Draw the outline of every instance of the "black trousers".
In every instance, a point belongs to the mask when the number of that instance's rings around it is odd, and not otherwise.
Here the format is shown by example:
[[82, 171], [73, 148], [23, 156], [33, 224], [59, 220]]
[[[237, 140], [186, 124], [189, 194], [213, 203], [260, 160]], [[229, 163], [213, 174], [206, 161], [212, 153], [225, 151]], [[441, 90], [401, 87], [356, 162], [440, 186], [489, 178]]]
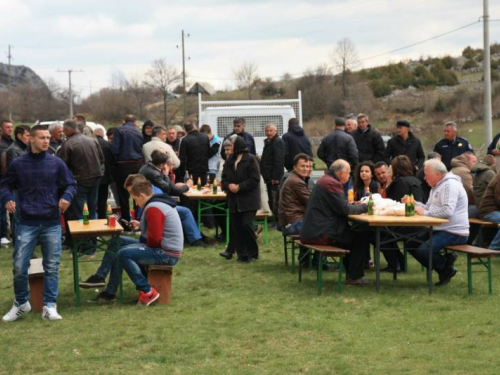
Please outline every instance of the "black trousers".
[[130, 206], [129, 201], [130, 197], [128, 191], [124, 187], [125, 181], [130, 174], [137, 174], [142, 165], [142, 162], [135, 162], [131, 163], [125, 163], [116, 165], [114, 177], [115, 177], [117, 191], [118, 193], [119, 202], [116, 202], [120, 205], [121, 211], [121, 217], [129, 222], [131, 220], [130, 211]]
[[243, 212], [230, 213], [230, 218], [231, 236], [234, 241], [232, 243], [239, 258], [246, 260], [249, 258], [253, 258], [258, 259], [259, 254], [259, 250], [255, 235], [253, 224], [253, 221], [255, 217], [256, 211], [247, 211]]
[[278, 209], [279, 197], [279, 192], [278, 185], [274, 185], [270, 183], [266, 183], [268, 198], [269, 206], [273, 215], [273, 220], [277, 220]]
[[109, 193], [109, 185], [107, 184], [100, 184], [98, 190], [98, 194], [97, 211], [98, 219], [106, 219], [107, 207], [107, 201]]

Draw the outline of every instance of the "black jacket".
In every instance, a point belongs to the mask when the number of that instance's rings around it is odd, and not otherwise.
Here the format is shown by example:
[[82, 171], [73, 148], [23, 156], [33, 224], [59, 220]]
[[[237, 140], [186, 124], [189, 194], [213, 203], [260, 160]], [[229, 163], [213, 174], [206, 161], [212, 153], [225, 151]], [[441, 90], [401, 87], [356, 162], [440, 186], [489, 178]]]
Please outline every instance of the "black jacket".
[[434, 147], [434, 151], [441, 155], [441, 161], [444, 163], [448, 170], [451, 170], [451, 160], [455, 157], [460, 155], [467, 151], [473, 152], [473, 149], [467, 139], [457, 136], [454, 141], [449, 141], [445, 139], [440, 140]]
[[[260, 209], [261, 202], [260, 189], [260, 176], [259, 165], [256, 157], [249, 153], [244, 153], [236, 169], [234, 167], [237, 155], [232, 154], [224, 165], [222, 173], [222, 189], [227, 193], [227, 205], [230, 213], [250, 211], [256, 211]], [[237, 193], [231, 193], [228, 187], [230, 183], [238, 184], [240, 189]]]
[[416, 177], [412, 176], [403, 176], [405, 177], [400, 177], [391, 182], [386, 191], [387, 198], [400, 202], [403, 197], [408, 194], [408, 195], [413, 194], [415, 200], [419, 202], [423, 202], [423, 192], [421, 187], [421, 183]]
[[28, 152], [29, 150], [29, 146], [25, 144], [17, 139], [16, 139], [6, 151], [6, 166], [8, 170], [8, 168], [13, 160], [18, 157]]
[[430, 194], [431, 188], [425, 180], [425, 175], [424, 168], [422, 168], [417, 171], [415, 176], [419, 181], [421, 183], [422, 197], [422, 203], [426, 203], [428, 200]]
[[139, 174], [143, 175], [153, 185], [162, 190], [162, 192], [171, 196], [181, 196], [185, 192], [189, 191], [189, 187], [185, 185], [181, 188], [177, 187], [171, 180], [168, 176], [163, 175], [160, 169], [156, 168], [150, 161], [148, 163], [140, 168]]
[[104, 156], [104, 172], [103, 176], [100, 181], [100, 185], [108, 185], [113, 182], [113, 174], [114, 166], [113, 155], [111, 151], [109, 142], [103, 138], [98, 135], [96, 138], [98, 142]]
[[358, 163], [359, 159], [358, 154], [358, 150], [353, 137], [343, 130], [337, 129], [325, 137], [323, 139], [318, 149], [317, 154], [320, 159], [325, 162], [328, 169], [334, 161], [341, 159], [345, 160], [350, 164], [352, 171]]
[[359, 156], [359, 162], [370, 160], [374, 163], [381, 161], [386, 161], [384, 155], [385, 146], [381, 134], [375, 129], [368, 125], [368, 129], [363, 133], [359, 128], [353, 131], [352, 135], [354, 139], [358, 150]]
[[[240, 136], [244, 139], [246, 146], [251, 154], [256, 155], [256, 150], [255, 141], [253, 137], [250, 133], [244, 131], [238, 134], [239, 137]], [[223, 147], [221, 150], [221, 156], [225, 161], [226, 159], [225, 150]], [[226, 140], [230, 137], [235, 134], [237, 134], [238, 133], [233, 132], [224, 137], [224, 141]]]
[[133, 123], [127, 123], [115, 128], [113, 135], [113, 140], [110, 146], [115, 162], [126, 161], [143, 161], [143, 156], [142, 152], [143, 138], [141, 133]]
[[207, 135], [196, 130], [193, 130], [183, 137], [180, 146], [179, 158], [181, 162], [179, 175], [184, 176], [186, 169], [190, 174], [199, 175], [208, 173], [208, 160], [210, 156], [210, 142]]
[[420, 140], [414, 136], [412, 132], [409, 132], [407, 141], [405, 141], [400, 137], [396, 135], [389, 140], [385, 152], [385, 158], [389, 161], [395, 157], [400, 155], [404, 155], [408, 156], [411, 162], [414, 167], [422, 168], [423, 164], [425, 160], [425, 155]]
[[296, 155], [300, 153], [304, 153], [312, 157], [313, 157], [311, 142], [305, 134], [302, 127], [298, 125], [293, 125], [288, 128], [288, 132], [283, 135], [282, 139], [285, 145], [285, 168], [289, 171], [293, 169], [293, 160]]
[[284, 174], [284, 158], [285, 148], [284, 143], [280, 137], [277, 135], [270, 140], [265, 138], [264, 142], [264, 147], [263, 152], [261, 157], [260, 166], [261, 173], [263, 178], [266, 183], [271, 183], [271, 179], [272, 180], [280, 181]]
[[367, 212], [367, 204], [349, 205], [347, 199], [344, 194], [344, 188], [335, 175], [329, 173], [319, 179], [315, 185], [309, 198], [302, 229], [300, 233], [301, 240], [316, 240], [326, 237], [335, 242], [350, 242], [352, 239], [352, 233], [348, 224], [347, 216], [351, 214], [359, 214]]

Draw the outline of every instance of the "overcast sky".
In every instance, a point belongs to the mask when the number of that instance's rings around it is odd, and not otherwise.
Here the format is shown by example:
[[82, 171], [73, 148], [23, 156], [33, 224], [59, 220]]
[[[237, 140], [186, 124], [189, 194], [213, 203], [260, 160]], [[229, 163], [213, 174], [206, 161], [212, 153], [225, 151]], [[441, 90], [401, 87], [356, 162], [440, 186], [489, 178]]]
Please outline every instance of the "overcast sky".
[[[280, 78], [286, 71], [296, 76], [305, 70], [323, 64], [331, 64], [331, 54], [340, 39], [349, 38], [355, 45], [363, 67], [380, 65], [390, 61], [427, 56], [459, 55], [465, 46], [482, 47], [482, 24], [478, 22], [483, 13], [482, 0], [408, 0], [262, 1], [167, 1], [91, 0], [81, 1], [43, 0], [0, 0], [0, 62], [7, 62], [7, 45], [13, 45], [13, 64], [30, 66], [44, 79], [52, 78], [67, 86], [67, 75], [55, 70], [80, 69], [85, 72], [73, 74], [73, 82], [77, 91], [84, 96], [103, 87], [111, 85], [113, 74], [122, 73], [129, 77], [141, 77], [154, 59], [161, 58], [181, 69], [181, 51], [176, 47], [181, 41], [181, 29], [190, 35], [186, 40], [187, 71], [189, 82], [206, 81], [221, 89], [234, 85], [233, 70], [248, 60], [257, 64], [259, 76]], [[475, 24], [437, 39], [389, 54], [385, 53], [441, 34], [475, 22]], [[500, 42], [500, 22], [490, 22], [490, 42]], [[490, 19], [500, 19], [500, 1], [490, 1]]]

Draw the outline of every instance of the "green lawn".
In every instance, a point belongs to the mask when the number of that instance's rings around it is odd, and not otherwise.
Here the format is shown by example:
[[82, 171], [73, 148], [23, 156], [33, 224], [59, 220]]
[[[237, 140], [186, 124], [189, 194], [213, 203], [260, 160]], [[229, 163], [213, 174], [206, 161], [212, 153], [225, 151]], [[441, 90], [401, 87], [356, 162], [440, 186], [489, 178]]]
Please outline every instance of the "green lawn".
[[[84, 374], [91, 373], [259, 374], [266, 373], [288, 374], [295, 373], [328, 374], [427, 373], [497, 373], [500, 360], [496, 347], [500, 338], [500, 323], [498, 317], [500, 306], [499, 259], [494, 259], [494, 295], [487, 295], [486, 273], [475, 274], [475, 296], [467, 297], [465, 265], [464, 257], [459, 257], [458, 266], [459, 272], [450, 284], [428, 295], [424, 274], [414, 260], [410, 260], [410, 272], [393, 282], [389, 274], [383, 274], [381, 294], [377, 294], [374, 287], [344, 287], [342, 295], [335, 292], [333, 272], [326, 272], [323, 295], [317, 296], [314, 272], [307, 272], [302, 283], [284, 266], [281, 236], [274, 230], [271, 234], [271, 245], [261, 247], [261, 259], [254, 264], [241, 264], [221, 258], [218, 254], [224, 247], [218, 246], [210, 249], [188, 248], [174, 272], [172, 302], [170, 306], [139, 307], [131, 303], [137, 296], [128, 278], [124, 275], [127, 305], [98, 306], [85, 303], [81, 308], [75, 308], [72, 287], [72, 268], [69, 256], [65, 253], [61, 264], [59, 310], [64, 319], [56, 322], [42, 321], [40, 315], [34, 313], [13, 323], [1, 323], [0, 335], [1, 339], [0, 372], [5, 374], [48, 373]], [[3, 248], [0, 254], [0, 292], [2, 314], [10, 308], [13, 299], [10, 250]], [[81, 265], [82, 278], [91, 274], [97, 266], [96, 262]], [[98, 291], [87, 290], [83, 292], [83, 301], [95, 296]], [[367, 278], [374, 280], [374, 271], [367, 271]]]

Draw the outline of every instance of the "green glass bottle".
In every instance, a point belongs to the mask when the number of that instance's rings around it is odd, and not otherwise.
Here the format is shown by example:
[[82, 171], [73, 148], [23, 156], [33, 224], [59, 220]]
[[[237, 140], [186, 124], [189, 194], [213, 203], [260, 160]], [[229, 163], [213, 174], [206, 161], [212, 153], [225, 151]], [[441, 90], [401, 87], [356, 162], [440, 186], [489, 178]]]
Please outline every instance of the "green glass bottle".
[[411, 204], [409, 195], [405, 195], [405, 217], [407, 217], [411, 216]]
[[85, 225], [89, 225], [90, 221], [90, 216], [87, 203], [85, 203], [83, 207], [83, 224]]
[[215, 196], [218, 192], [218, 188], [217, 181], [218, 180], [214, 179], [212, 187], [213, 193]]
[[373, 207], [374, 203], [371, 192], [369, 197], [368, 204], [368, 215], [372, 215], [374, 214]]
[[201, 179], [202, 178], [198, 177], [197, 184], [197, 190], [200, 191], [202, 190]]

